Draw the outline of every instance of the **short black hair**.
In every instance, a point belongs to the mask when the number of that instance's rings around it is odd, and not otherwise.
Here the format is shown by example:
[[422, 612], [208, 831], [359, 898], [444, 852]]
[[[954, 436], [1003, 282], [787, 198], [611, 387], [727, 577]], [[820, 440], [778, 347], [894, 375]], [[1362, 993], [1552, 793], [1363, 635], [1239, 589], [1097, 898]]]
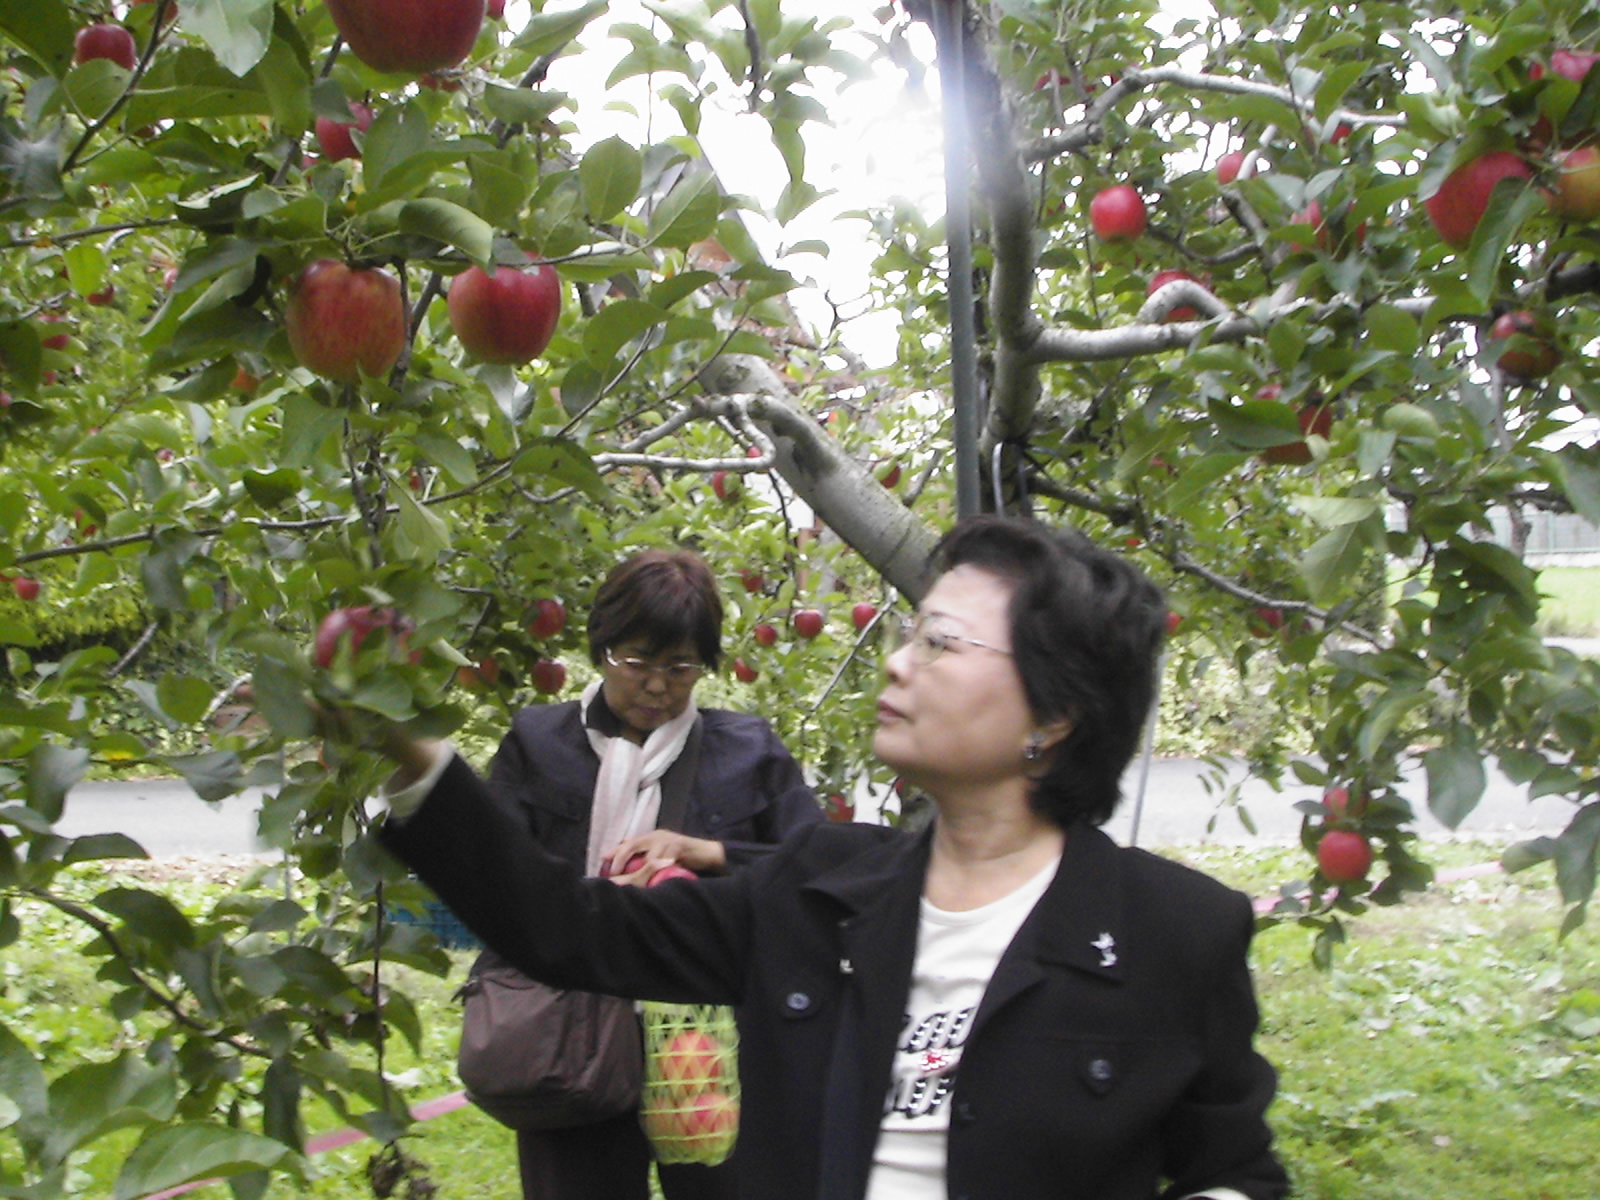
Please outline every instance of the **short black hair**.
[[636, 637], [644, 640], [646, 652], [652, 655], [683, 642], [693, 643], [702, 664], [714, 672], [720, 664], [723, 607], [715, 580], [702, 557], [690, 550], [649, 549], [631, 556], [613, 568], [599, 588], [588, 616], [590, 659], [598, 668], [607, 649]]
[[1120, 799], [1120, 779], [1137, 748], [1155, 693], [1159, 651], [1165, 633], [1166, 607], [1162, 591], [1131, 563], [1096, 546], [1080, 532], [1027, 519], [987, 515], [964, 519], [942, 538], [929, 560], [934, 577], [962, 565], [990, 572], [1013, 586], [1009, 609], [1014, 659], [1032, 715], [1042, 723], [1065, 718], [1073, 723], [1069, 735], [1056, 745], [1031, 797], [1036, 810], [1063, 828], [1080, 819], [1098, 825], [1110, 819]]

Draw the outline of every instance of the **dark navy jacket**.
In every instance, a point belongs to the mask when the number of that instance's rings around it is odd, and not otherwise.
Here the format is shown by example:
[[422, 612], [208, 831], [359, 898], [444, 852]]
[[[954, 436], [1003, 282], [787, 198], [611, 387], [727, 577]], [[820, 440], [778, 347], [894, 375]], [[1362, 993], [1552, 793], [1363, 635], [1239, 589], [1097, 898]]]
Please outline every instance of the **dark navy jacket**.
[[[749, 1200], [862, 1200], [909, 988], [930, 839], [882, 827], [820, 823], [801, 828], [768, 857], [731, 876], [638, 889], [585, 879], [569, 864], [539, 851], [524, 822], [457, 758], [415, 814], [385, 827], [384, 838], [479, 936], [527, 973], [557, 985], [652, 999], [737, 1005], [743, 1104], [736, 1157], [741, 1195]], [[1229, 1186], [1256, 1200], [1278, 1200], [1288, 1189], [1263, 1116], [1274, 1092], [1275, 1073], [1251, 1045], [1258, 1015], [1245, 958], [1254, 923], [1248, 899], [1201, 875], [1142, 851], [1119, 848], [1097, 828], [1071, 827], [1057, 875], [1004, 954], [984, 995], [955, 1080], [948, 1145], [947, 1193], [951, 1200], [1154, 1200]]]

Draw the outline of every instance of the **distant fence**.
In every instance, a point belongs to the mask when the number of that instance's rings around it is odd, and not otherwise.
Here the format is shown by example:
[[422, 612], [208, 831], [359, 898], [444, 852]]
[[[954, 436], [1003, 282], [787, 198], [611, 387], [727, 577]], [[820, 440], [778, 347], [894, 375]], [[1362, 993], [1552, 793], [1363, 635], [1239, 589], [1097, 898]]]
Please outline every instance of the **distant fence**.
[[[1528, 534], [1524, 558], [1530, 566], [1600, 566], [1600, 528], [1575, 514], [1531, 510], [1526, 513]], [[1508, 514], [1502, 509], [1494, 509], [1490, 515], [1495, 541], [1502, 545], [1510, 545], [1511, 525]]]

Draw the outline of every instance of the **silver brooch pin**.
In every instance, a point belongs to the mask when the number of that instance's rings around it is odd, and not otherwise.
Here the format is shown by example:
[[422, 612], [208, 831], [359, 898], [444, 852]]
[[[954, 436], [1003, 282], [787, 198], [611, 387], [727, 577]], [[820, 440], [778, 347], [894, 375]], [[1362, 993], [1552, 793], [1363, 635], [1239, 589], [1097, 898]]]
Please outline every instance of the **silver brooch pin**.
[[1115, 950], [1115, 941], [1110, 932], [1102, 932], [1099, 937], [1091, 942], [1091, 946], [1101, 952], [1100, 967], [1111, 967], [1119, 960]]

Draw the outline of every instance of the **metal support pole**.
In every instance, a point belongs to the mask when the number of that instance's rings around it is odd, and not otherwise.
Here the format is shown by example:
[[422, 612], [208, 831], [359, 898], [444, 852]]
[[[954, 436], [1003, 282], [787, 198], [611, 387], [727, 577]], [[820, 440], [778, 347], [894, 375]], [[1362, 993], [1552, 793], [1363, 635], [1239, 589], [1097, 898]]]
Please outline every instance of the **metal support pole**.
[[980, 512], [979, 431], [972, 267], [970, 190], [971, 160], [964, 66], [964, 0], [931, 0], [932, 23], [937, 45], [943, 117], [948, 275], [947, 292], [951, 315], [951, 378], [954, 418], [957, 513], [960, 518]]
[[1164, 681], [1166, 658], [1166, 653], [1164, 649], [1159, 656], [1156, 671], [1157, 684], [1145, 727], [1139, 777], [1133, 810], [1128, 845], [1137, 847], [1153, 755], [1153, 744], [1159, 719], [1161, 686]]

